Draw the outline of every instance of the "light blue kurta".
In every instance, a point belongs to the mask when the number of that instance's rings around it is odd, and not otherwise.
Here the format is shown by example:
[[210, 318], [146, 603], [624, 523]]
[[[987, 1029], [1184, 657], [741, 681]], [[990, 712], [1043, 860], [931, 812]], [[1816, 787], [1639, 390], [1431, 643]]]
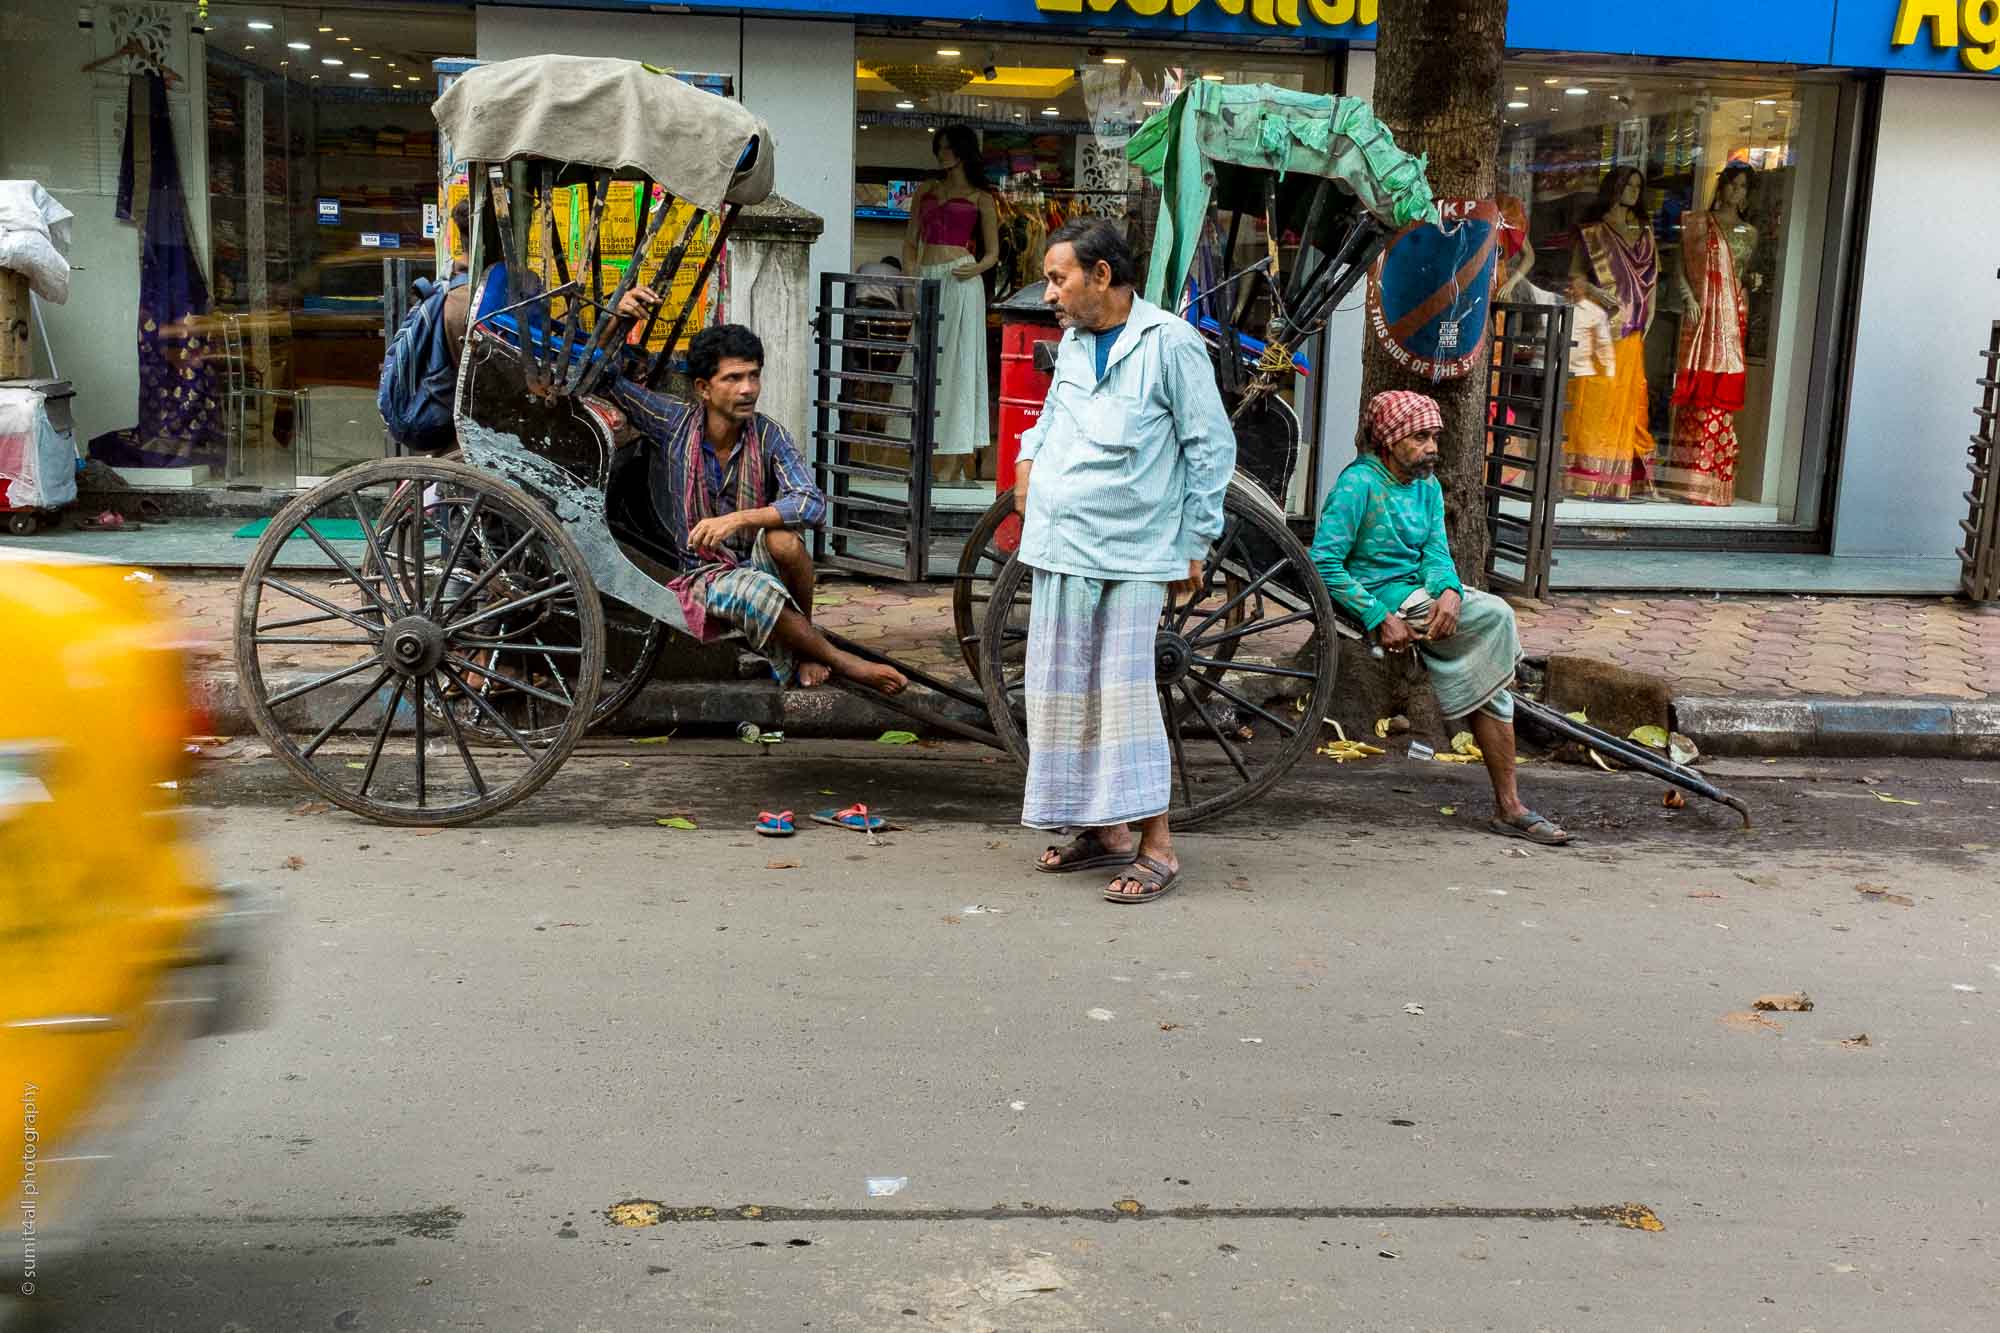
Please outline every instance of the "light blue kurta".
[[1033, 569], [1102, 579], [1168, 582], [1186, 577], [1190, 560], [1203, 557], [1223, 526], [1223, 501], [1235, 462], [1235, 440], [1204, 341], [1188, 323], [1137, 297], [1100, 378], [1095, 370], [1094, 335], [1068, 329], [1059, 342], [1054, 377], [1040, 418], [1022, 437], [1019, 459], [1033, 464], [1019, 558]]

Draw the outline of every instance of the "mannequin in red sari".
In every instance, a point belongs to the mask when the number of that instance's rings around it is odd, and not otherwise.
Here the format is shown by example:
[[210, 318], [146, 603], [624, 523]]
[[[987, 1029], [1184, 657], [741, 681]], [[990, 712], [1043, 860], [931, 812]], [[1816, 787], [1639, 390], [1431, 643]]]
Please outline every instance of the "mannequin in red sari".
[[1741, 274], [1756, 245], [1757, 230], [1742, 219], [1755, 174], [1748, 165], [1733, 162], [1719, 173], [1710, 211], [1687, 216], [1682, 237], [1681, 285], [1684, 316], [1679, 335], [1674, 395], [1675, 421], [1665, 463], [1660, 469], [1659, 490], [1673, 498], [1704, 506], [1732, 505], [1739, 447], [1733, 417], [1744, 405], [1747, 306]]

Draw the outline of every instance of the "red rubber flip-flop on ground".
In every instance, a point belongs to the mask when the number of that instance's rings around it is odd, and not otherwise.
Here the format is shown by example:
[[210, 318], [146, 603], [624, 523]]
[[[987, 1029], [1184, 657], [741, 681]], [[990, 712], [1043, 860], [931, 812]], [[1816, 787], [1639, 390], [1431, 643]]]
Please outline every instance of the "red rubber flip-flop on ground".
[[830, 810], [816, 812], [810, 817], [816, 822], [858, 831], [871, 832], [887, 827], [888, 821], [880, 816], [870, 815], [866, 805], [858, 803], [837, 812]]

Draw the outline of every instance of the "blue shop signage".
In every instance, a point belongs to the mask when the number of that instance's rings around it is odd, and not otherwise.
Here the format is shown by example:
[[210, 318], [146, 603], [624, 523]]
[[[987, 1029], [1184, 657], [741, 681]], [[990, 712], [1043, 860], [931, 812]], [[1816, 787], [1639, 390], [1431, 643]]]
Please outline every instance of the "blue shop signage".
[[[1800, 0], [1677, 0], [1672, 23], [1635, 23], [1629, 6], [1577, 6], [1569, 0], [1510, 0], [1507, 43], [1511, 49], [1967, 74], [2000, 74], [2000, 0]], [[691, 9], [778, 15], [947, 20], [959, 23], [1072, 28], [1160, 36], [1289, 37], [1312, 41], [1374, 42], [1379, 0], [961, 0], [715, 0], [691, 0]], [[532, 0], [578, 8], [657, 8], [657, 0]]]

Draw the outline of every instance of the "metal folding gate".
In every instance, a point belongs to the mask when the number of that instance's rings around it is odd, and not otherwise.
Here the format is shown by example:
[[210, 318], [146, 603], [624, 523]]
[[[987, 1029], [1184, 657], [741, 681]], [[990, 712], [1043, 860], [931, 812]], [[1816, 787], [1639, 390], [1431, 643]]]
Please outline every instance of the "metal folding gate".
[[1979, 354], [1985, 361], [1983, 374], [1976, 380], [1980, 393], [1974, 412], [1977, 426], [1967, 451], [1971, 485], [1963, 495], [1968, 504], [1968, 517], [1959, 524], [1966, 534], [1965, 544], [1956, 551], [1962, 562], [1961, 586], [1968, 599], [1980, 602], [2000, 600], [2000, 491], [1995, 485], [1996, 448], [2000, 446], [2000, 320], [1993, 323], [1989, 348]]
[[927, 576], [930, 540], [931, 460], [935, 444], [939, 285], [938, 280], [858, 274], [823, 274], [815, 317], [814, 450], [816, 476], [830, 506], [827, 523], [815, 536], [815, 561], [821, 565], [917, 582]]
[[1490, 386], [1484, 488], [1489, 547], [1485, 569], [1489, 590], [1536, 598], [1547, 596], [1553, 559], [1555, 493], [1560, 470], [1564, 390], [1572, 316], [1569, 305], [1496, 302], [1492, 305]]

